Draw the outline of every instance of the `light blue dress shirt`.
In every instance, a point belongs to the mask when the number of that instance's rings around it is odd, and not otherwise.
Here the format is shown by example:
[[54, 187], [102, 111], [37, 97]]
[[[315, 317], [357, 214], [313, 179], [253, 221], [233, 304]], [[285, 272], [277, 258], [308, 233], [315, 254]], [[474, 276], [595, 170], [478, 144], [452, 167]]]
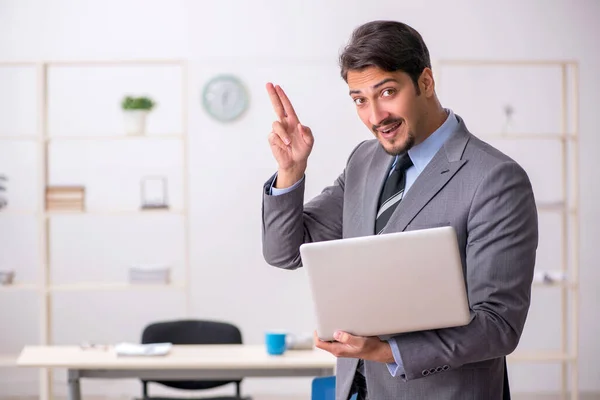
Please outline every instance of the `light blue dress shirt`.
[[[458, 125], [458, 121], [452, 110], [446, 109], [448, 116], [445, 122], [424, 141], [417, 145], [412, 147], [408, 152], [413, 164], [406, 172], [405, 194], [407, 193], [417, 178], [451, 135], [456, 129]], [[394, 358], [396, 362], [387, 364], [390, 374], [395, 377], [404, 374], [404, 370], [401, 356], [396, 341], [392, 339], [388, 340], [389, 345], [390, 344]], [[305, 179], [303, 178], [290, 187], [281, 189], [276, 188], [271, 185], [271, 195], [280, 195], [288, 192], [296, 188]], [[391, 173], [399, 157], [396, 156], [389, 173]]]

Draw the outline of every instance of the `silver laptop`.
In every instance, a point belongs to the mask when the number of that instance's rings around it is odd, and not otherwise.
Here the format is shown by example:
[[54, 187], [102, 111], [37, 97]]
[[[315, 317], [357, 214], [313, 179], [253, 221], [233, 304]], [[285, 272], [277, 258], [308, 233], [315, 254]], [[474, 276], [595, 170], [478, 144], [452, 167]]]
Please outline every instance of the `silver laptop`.
[[303, 265], [307, 274], [314, 307], [316, 313], [317, 333], [322, 340], [333, 341], [333, 333], [338, 330], [361, 336], [378, 336], [383, 337], [399, 333], [466, 325], [471, 319], [456, 233], [451, 226], [428, 229], [302, 244], [300, 251]]

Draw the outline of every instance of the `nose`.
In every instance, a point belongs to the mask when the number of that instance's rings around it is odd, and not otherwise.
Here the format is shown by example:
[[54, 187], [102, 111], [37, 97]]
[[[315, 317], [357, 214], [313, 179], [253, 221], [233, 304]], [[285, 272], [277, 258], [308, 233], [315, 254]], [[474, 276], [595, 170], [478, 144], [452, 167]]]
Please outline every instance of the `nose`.
[[387, 118], [389, 117], [389, 113], [383, 109], [376, 103], [372, 103], [371, 106], [370, 112], [369, 121], [371, 125], [376, 126], [378, 125]]

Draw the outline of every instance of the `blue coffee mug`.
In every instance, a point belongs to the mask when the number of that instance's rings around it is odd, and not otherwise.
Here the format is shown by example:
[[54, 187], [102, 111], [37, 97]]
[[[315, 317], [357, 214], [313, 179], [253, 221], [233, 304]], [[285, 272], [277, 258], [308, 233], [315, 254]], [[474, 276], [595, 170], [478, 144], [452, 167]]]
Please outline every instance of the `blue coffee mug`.
[[283, 354], [286, 350], [287, 345], [286, 344], [286, 340], [287, 334], [284, 332], [267, 332], [265, 335], [265, 341], [267, 353], [271, 355], [279, 355]]

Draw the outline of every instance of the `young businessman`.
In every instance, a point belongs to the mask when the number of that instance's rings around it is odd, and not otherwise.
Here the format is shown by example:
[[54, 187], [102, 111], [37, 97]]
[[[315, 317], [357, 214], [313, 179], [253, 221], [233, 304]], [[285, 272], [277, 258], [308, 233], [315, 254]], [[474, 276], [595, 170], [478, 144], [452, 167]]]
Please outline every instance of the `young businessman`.
[[346, 400], [355, 392], [363, 399], [427, 399], [446, 400], [481, 399], [489, 400], [509, 398], [505, 358], [518, 344], [528, 312], [538, 238], [537, 213], [531, 184], [524, 170], [513, 160], [473, 135], [459, 115], [441, 105], [436, 95], [428, 50], [419, 33], [402, 22], [377, 21], [358, 26], [340, 58], [341, 75], [346, 82], [359, 117], [375, 138], [358, 144], [348, 157], [345, 167], [334, 183], [305, 204], [304, 200], [305, 172], [314, 141], [311, 129], [302, 125], [282, 87], [266, 84], [277, 118], [268, 139], [279, 168], [263, 187], [263, 252], [267, 263], [280, 268], [293, 269], [300, 267], [299, 247], [302, 243], [451, 225], [457, 232], [471, 312], [471, 321], [467, 326], [402, 334], [383, 340], [377, 337], [357, 337], [341, 331], [332, 344], [315, 338], [316, 345], [338, 357], [336, 400]]

